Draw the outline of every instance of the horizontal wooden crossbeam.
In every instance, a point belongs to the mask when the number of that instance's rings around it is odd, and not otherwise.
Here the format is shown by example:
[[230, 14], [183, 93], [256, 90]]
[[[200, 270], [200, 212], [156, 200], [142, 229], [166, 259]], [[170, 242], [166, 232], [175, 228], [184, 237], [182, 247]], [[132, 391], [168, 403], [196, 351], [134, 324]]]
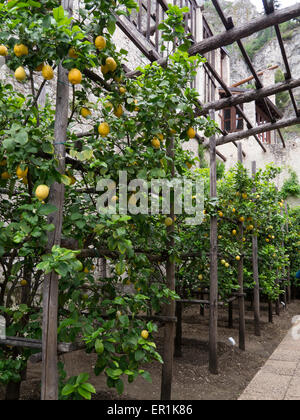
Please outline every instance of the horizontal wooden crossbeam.
[[[0, 339], [0, 345], [4, 345], [6, 346], [13, 347], [28, 348], [41, 350], [42, 348], [42, 342], [41, 340], [31, 339], [16, 337], [8, 337], [5, 339]], [[78, 348], [72, 343], [59, 343], [58, 346], [58, 352], [61, 353], [67, 353], [73, 351], [72, 349]]]
[[203, 105], [202, 109], [196, 109], [196, 115], [199, 116], [206, 115], [212, 109], [216, 110], [221, 110], [225, 108], [230, 107], [241, 104], [247, 103], [267, 97], [271, 96], [278, 93], [293, 89], [300, 86], [300, 79], [295, 79], [289, 80], [272, 85], [261, 89], [248, 91], [237, 95], [233, 95], [229, 97], [212, 102], [207, 103]]
[[298, 3], [294, 5], [274, 12], [268, 15], [251, 21], [227, 31], [206, 39], [192, 46], [189, 51], [189, 55], [204, 54], [208, 52], [231, 44], [239, 40], [250, 36], [257, 32], [272, 26], [283, 23], [292, 19], [300, 16], [300, 4]]
[[300, 124], [300, 117], [292, 117], [294, 118], [282, 119], [274, 123], [267, 123], [253, 128], [249, 130], [242, 131], [234, 133], [218, 138], [217, 143], [218, 146], [232, 142], [240, 140], [251, 137], [251, 136], [279, 129], [284, 128], [298, 124]]

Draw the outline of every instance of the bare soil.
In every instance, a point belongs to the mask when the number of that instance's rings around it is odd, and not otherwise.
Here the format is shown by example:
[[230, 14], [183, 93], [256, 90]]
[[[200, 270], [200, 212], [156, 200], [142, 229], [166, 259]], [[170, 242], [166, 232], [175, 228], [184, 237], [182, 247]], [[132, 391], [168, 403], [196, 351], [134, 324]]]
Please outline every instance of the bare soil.
[[[183, 357], [175, 358], [174, 367], [173, 392], [171, 397], [175, 400], [236, 400], [286, 335], [291, 326], [291, 320], [294, 315], [300, 314], [300, 301], [295, 301], [286, 310], [281, 311], [280, 317], [274, 315], [273, 325], [268, 323], [267, 305], [262, 305], [262, 332], [261, 337], [254, 336], [253, 315], [247, 302], [246, 315], [247, 339], [245, 352], [238, 350], [238, 308], [234, 306], [234, 329], [227, 329], [227, 313], [225, 309], [220, 310], [219, 319], [219, 375], [211, 375], [208, 370], [208, 310], [206, 309], [204, 317], [200, 315], [199, 306], [190, 306], [185, 309], [183, 315]], [[107, 390], [105, 376], [95, 377], [93, 373], [93, 366], [96, 359], [96, 355], [88, 355], [81, 351], [62, 356], [68, 375], [72, 376], [84, 372], [90, 373], [90, 382], [96, 387], [97, 393], [94, 399], [103, 400], [145, 400], [160, 399], [160, 386], [161, 366], [157, 363], [145, 367], [151, 374], [153, 381], [151, 385], [140, 377], [134, 384], [126, 385], [124, 394], [121, 398], [112, 390]], [[29, 364], [27, 379], [22, 385], [22, 399], [39, 399], [40, 379], [40, 364]], [[161, 351], [163, 328], [160, 328], [157, 338], [158, 346]], [[228, 337], [233, 337], [236, 342], [237, 346], [231, 346]]]

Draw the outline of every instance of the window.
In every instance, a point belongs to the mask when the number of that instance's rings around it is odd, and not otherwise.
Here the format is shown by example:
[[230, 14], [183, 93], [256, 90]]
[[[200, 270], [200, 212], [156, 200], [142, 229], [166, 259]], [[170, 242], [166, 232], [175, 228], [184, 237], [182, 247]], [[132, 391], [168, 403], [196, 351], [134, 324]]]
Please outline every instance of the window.
[[229, 108], [225, 108], [223, 111], [222, 120], [222, 129], [228, 132], [229, 133], [243, 130], [244, 126], [243, 119], [242, 115], [233, 107]]
[[[261, 125], [266, 123], [269, 122], [269, 119], [263, 111], [258, 107], [256, 107], [256, 119], [257, 125]], [[271, 144], [271, 132], [268, 132], [264, 133], [258, 134], [259, 139], [264, 143]]]

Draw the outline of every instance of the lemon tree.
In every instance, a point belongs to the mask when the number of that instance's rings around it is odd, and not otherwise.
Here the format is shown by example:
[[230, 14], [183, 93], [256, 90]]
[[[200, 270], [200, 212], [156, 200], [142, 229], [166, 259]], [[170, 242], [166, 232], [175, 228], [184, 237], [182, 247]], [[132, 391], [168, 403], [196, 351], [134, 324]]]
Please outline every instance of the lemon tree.
[[[175, 174], [193, 177], [189, 171], [194, 162], [193, 157], [183, 149], [183, 143], [195, 137], [196, 130], [209, 137], [217, 130], [215, 122], [205, 118], [195, 118], [195, 109], [198, 104], [198, 93], [189, 87], [203, 58], [189, 57], [187, 52], [190, 42], [184, 33], [183, 15], [188, 10], [171, 7], [166, 20], [161, 26], [163, 38], [174, 46], [167, 53], [168, 65], [165, 69], [155, 64], [140, 69], [140, 77], [127, 80], [122, 64], [126, 63], [127, 51], [116, 47], [113, 40], [117, 16], [137, 6], [132, 0], [122, 0], [117, 2], [85, 0], [71, 19], [56, 0], [0, 2], [0, 52], [11, 72], [10, 79], [0, 85], [0, 209], [0, 261], [2, 273], [0, 283], [0, 310], [7, 319], [8, 335], [41, 339], [42, 287], [46, 273], [55, 272], [59, 277], [59, 308], [58, 341], [74, 342], [79, 339], [85, 343], [87, 352], [97, 352], [96, 375], [105, 374], [108, 386], [123, 392], [125, 379], [130, 383], [139, 375], [150, 381], [150, 375], [140, 366], [152, 361], [163, 362], [155, 346], [156, 324], [139, 319], [138, 315], [158, 310], [177, 295], [167, 288], [160, 264], [154, 264], [149, 255], [167, 253], [167, 227], [172, 223], [165, 214], [150, 217], [145, 215], [108, 216], [97, 211], [97, 183], [103, 177], [118, 181], [119, 170], [127, 170], [129, 181], [138, 177], [148, 182], [154, 177], [172, 179], [172, 163], [166, 152], [171, 138], [175, 139]], [[60, 86], [56, 70], [61, 63], [68, 76], [71, 92], [66, 150], [66, 171], [60, 174], [54, 152], [55, 106], [49, 98], [43, 108], [37, 105], [43, 85]], [[3, 348], [1, 352], [0, 382], [7, 386], [7, 391], [15, 399], [19, 397], [20, 386], [31, 350]], [[50, 192], [54, 182], [65, 185], [61, 246], [55, 246], [47, 253], [48, 234], [57, 228], [51, 221], [57, 209], [51, 203]], [[60, 398], [90, 399], [94, 391], [85, 375], [68, 379], [60, 365]], [[111, 267], [111, 277], [101, 276], [95, 266], [99, 247], [104, 247]], [[137, 202], [136, 194], [129, 193], [128, 200]], [[113, 198], [118, 207], [118, 194]]]

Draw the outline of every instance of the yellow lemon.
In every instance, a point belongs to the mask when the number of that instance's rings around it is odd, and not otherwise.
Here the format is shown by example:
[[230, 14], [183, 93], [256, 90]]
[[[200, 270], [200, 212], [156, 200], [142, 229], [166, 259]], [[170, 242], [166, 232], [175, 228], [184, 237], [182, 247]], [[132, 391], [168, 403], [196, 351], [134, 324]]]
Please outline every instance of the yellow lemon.
[[16, 174], [20, 180], [21, 179], [27, 177], [28, 172], [28, 168], [25, 168], [24, 172], [19, 165], [16, 171]]
[[110, 128], [108, 124], [109, 123], [104, 122], [99, 125], [98, 130], [99, 133], [102, 137], [106, 137], [110, 132]]
[[44, 65], [42, 69], [42, 76], [43, 76], [45, 80], [52, 80], [54, 77], [54, 73], [53, 68], [49, 65]]
[[245, 193], [242, 194], [243, 199], [247, 199], [248, 195]]
[[124, 111], [122, 105], [118, 105], [118, 106], [115, 110], [114, 112], [115, 116], [119, 118], [123, 115]]
[[117, 64], [115, 60], [111, 57], [108, 57], [106, 60], [106, 65], [109, 69], [109, 71], [114, 72], [117, 68]]
[[117, 196], [113, 196], [111, 199], [111, 201], [115, 203], [116, 202], [118, 201], [118, 197]]
[[157, 149], [160, 149], [160, 144], [161, 144], [159, 140], [157, 139], [159, 138], [153, 138], [152, 142], [151, 142], [153, 147]]
[[230, 264], [229, 263], [225, 263], [225, 267], [228, 268], [229, 268]]
[[165, 222], [164, 222], [167, 227], [169, 227], [173, 225], [173, 219], [171, 217], [167, 217], [165, 220]]
[[125, 94], [126, 92], [126, 88], [122, 86], [121, 86], [119, 90], [121, 94]]
[[232, 233], [234, 236], [237, 235], [237, 231], [235, 230], [233, 230]]
[[4, 167], [5, 166], [7, 165], [7, 160], [6, 159], [2, 159], [4, 160], [0, 161], [0, 166]]
[[49, 196], [50, 190], [50, 188], [46, 185], [39, 185], [36, 190], [35, 194], [37, 198], [41, 201], [45, 200]]
[[22, 181], [22, 182], [24, 185], [28, 185], [28, 179], [27, 178], [23, 178]]
[[71, 47], [68, 52], [69, 57], [75, 59], [79, 58], [78, 57], [78, 53], [77, 55], [76, 51], [74, 47]]
[[92, 113], [91, 112], [88, 108], [83, 107], [81, 110], [81, 115], [83, 118], [87, 118], [87, 117], [91, 116]]
[[1, 174], [1, 178], [2, 180], [6, 180], [10, 179], [11, 176], [10, 175], [8, 172], [4, 172]]
[[198, 277], [199, 280], [203, 280], [203, 275], [201, 274], [199, 274]]
[[82, 79], [82, 74], [79, 70], [75, 68], [76, 69], [72, 69], [69, 73], [68, 78], [71, 84], [76, 85], [81, 83]]
[[196, 130], [195, 132], [194, 128], [190, 127], [187, 132], [188, 137], [191, 139], [195, 138], [196, 134]]
[[191, 164], [193, 163], [187, 162], [186, 161], [186, 166], [190, 169], [191, 169], [193, 165]]
[[109, 71], [109, 67], [106, 65], [102, 65], [101, 67], [101, 71], [103, 75], [106, 75]]
[[236, 256], [236, 260], [239, 261], [241, 260], [241, 257], [240, 256]]
[[235, 207], [234, 209], [233, 207], [232, 212], [235, 213], [236, 211]]
[[141, 333], [141, 337], [146, 340], [147, 340], [149, 336], [149, 332], [147, 330], [143, 330]]
[[17, 68], [15, 72], [15, 78], [20, 82], [25, 80], [27, 76], [26, 75], [25, 69], [21, 66]]
[[23, 44], [18, 44], [14, 46], [14, 52], [17, 57], [22, 57], [20, 56], [28, 55], [29, 51], [28, 52], [28, 47]]
[[20, 281], [21, 286], [23, 287], [27, 286], [28, 282], [27, 284], [27, 281], [24, 279]]
[[223, 217], [223, 213], [224, 212], [220, 211], [218, 213], [220, 218], [221, 217], [222, 218]]
[[84, 269], [84, 273], [88, 274], [89, 272], [89, 270], [86, 266]]
[[240, 217], [239, 221], [242, 222], [246, 221], [245, 220], [245, 218], [244, 217]]
[[6, 46], [2, 45], [0, 45], [0, 56], [7, 56], [8, 54], [8, 50]]
[[223, 260], [221, 260], [221, 264], [224, 265], [226, 264], [226, 262], [223, 258]]
[[97, 49], [101, 51], [101, 50], [105, 49], [107, 43], [106, 40], [103, 36], [98, 36], [95, 41], [95, 45]]

